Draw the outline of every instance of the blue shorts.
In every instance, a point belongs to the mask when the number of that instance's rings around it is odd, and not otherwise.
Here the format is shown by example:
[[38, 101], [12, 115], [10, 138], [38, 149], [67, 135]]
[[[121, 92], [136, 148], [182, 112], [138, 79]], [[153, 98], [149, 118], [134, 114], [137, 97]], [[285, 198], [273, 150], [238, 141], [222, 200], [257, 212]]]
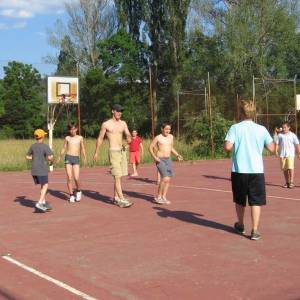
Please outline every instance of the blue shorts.
[[80, 160], [79, 156], [74, 156], [66, 154], [65, 157], [65, 164], [75, 165], [79, 165], [80, 164]]
[[43, 185], [48, 183], [48, 175], [44, 176], [38, 176], [32, 175], [33, 179], [35, 184], [39, 184]]
[[172, 160], [170, 158], [164, 157], [160, 157], [160, 162], [157, 162], [156, 165], [159, 172], [162, 178], [167, 177], [173, 177], [173, 171]]

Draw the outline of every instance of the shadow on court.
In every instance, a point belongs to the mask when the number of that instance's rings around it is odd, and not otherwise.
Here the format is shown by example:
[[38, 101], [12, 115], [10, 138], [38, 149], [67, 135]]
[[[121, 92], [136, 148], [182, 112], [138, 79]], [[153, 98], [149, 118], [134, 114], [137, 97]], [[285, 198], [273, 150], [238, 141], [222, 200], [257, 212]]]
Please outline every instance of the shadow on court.
[[140, 199], [147, 200], [145, 201], [153, 202], [154, 198], [153, 199], [153, 195], [142, 193], [131, 191], [123, 191], [123, 194], [127, 195], [129, 197]]
[[156, 184], [156, 181], [149, 178], [133, 177], [129, 177], [130, 180], [134, 180], [139, 181], [146, 183], [152, 184]]
[[32, 199], [27, 199], [26, 196], [19, 196], [13, 201], [17, 203], [18, 203], [23, 206], [26, 207], [32, 208], [34, 209], [33, 213], [45, 213], [41, 211], [40, 211], [35, 208], [35, 205], [37, 201], [31, 200]]
[[7, 291], [0, 289], [0, 299], [13, 300], [18, 300], [17, 298], [7, 292]]
[[61, 191], [54, 190], [50, 189], [48, 189], [49, 194], [57, 198], [67, 201], [69, 200], [69, 194], [65, 192]]
[[194, 224], [211, 228], [219, 230], [222, 230], [230, 233], [237, 234], [233, 228], [233, 227], [220, 223], [202, 218], [198, 218], [204, 216], [204, 215], [196, 213], [185, 211], [173, 211], [160, 207], [154, 207], [153, 209], [157, 210], [157, 215], [164, 218], [169, 218], [167, 217], [175, 218], [182, 221]]
[[204, 177], [209, 179], [213, 179], [218, 180], [218, 179], [222, 180], [231, 181], [231, 179], [227, 177], [223, 177], [210, 175], [201, 175]]
[[83, 195], [84, 195], [94, 200], [100, 201], [105, 203], [107, 204], [114, 205], [112, 198], [108, 196], [100, 194], [99, 192], [91, 190], [82, 190]]

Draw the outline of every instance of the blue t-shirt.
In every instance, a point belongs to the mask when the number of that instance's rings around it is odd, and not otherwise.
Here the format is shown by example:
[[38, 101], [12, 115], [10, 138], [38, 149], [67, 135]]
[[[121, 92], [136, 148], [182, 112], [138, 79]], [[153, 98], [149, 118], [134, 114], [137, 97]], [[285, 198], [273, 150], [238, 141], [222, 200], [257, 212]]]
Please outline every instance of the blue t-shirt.
[[262, 153], [265, 146], [269, 144], [273, 141], [269, 133], [265, 127], [257, 124], [250, 120], [246, 120], [231, 126], [224, 140], [234, 144], [233, 150], [232, 165], [232, 172], [251, 174], [256, 173], [264, 173], [263, 162]]

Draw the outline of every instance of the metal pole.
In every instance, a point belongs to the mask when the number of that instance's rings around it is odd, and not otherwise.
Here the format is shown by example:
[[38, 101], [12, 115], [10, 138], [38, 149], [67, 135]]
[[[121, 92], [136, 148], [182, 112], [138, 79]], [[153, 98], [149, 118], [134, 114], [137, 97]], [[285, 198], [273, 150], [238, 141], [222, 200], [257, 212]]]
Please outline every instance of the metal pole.
[[[79, 95], [77, 95], [78, 100], [77, 109], [78, 126], [78, 132], [80, 136], [81, 134], [81, 119], [80, 106]], [[77, 73], [78, 83], [79, 85], [79, 61], [77, 61], [76, 71]], [[78, 90], [79, 92], [79, 88], [78, 86]]]
[[207, 100], [207, 89], [205, 86], [205, 93], [204, 91], [205, 99], [205, 109], [206, 117], [208, 115]]
[[237, 93], [236, 100], [236, 121], [238, 122], [240, 119], [239, 103], [239, 96]]
[[215, 155], [214, 142], [213, 130], [212, 121], [212, 107], [211, 98], [210, 81], [210, 76], [208, 71], [208, 97], [209, 111], [209, 115], [210, 131], [211, 149], [211, 153], [213, 157]]
[[180, 136], [180, 109], [179, 96], [179, 92], [177, 92], [177, 137], [179, 140]]
[[256, 123], [257, 121], [257, 115], [256, 104], [255, 89], [255, 78], [253, 74], [253, 91], [252, 89], [253, 95], [253, 99], [252, 99], [255, 106], [255, 115], [254, 119]]
[[297, 122], [298, 124], [297, 119], [297, 86], [296, 88], [297, 80], [297, 75], [295, 75], [293, 84], [294, 88], [294, 92], [295, 108], [294, 107], [295, 115], [295, 134], [297, 135], [298, 128], [296, 127], [298, 127]]
[[150, 104], [151, 118], [151, 130], [152, 138], [154, 138], [154, 110], [153, 103], [152, 84], [152, 76], [151, 67], [149, 63], [149, 100]]

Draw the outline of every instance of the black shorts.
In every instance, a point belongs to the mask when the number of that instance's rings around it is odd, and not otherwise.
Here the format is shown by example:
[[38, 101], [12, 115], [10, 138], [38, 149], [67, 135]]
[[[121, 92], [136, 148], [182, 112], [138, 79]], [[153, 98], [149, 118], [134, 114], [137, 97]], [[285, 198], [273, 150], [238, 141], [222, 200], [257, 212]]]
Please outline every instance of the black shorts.
[[233, 198], [234, 202], [245, 207], [248, 199], [249, 206], [259, 206], [266, 205], [266, 201], [265, 180], [263, 173], [254, 174], [250, 174], [238, 173], [232, 172], [231, 175]]
[[48, 175], [44, 176], [33, 176], [35, 175], [32, 176], [35, 184], [39, 184], [43, 185], [48, 183]]

